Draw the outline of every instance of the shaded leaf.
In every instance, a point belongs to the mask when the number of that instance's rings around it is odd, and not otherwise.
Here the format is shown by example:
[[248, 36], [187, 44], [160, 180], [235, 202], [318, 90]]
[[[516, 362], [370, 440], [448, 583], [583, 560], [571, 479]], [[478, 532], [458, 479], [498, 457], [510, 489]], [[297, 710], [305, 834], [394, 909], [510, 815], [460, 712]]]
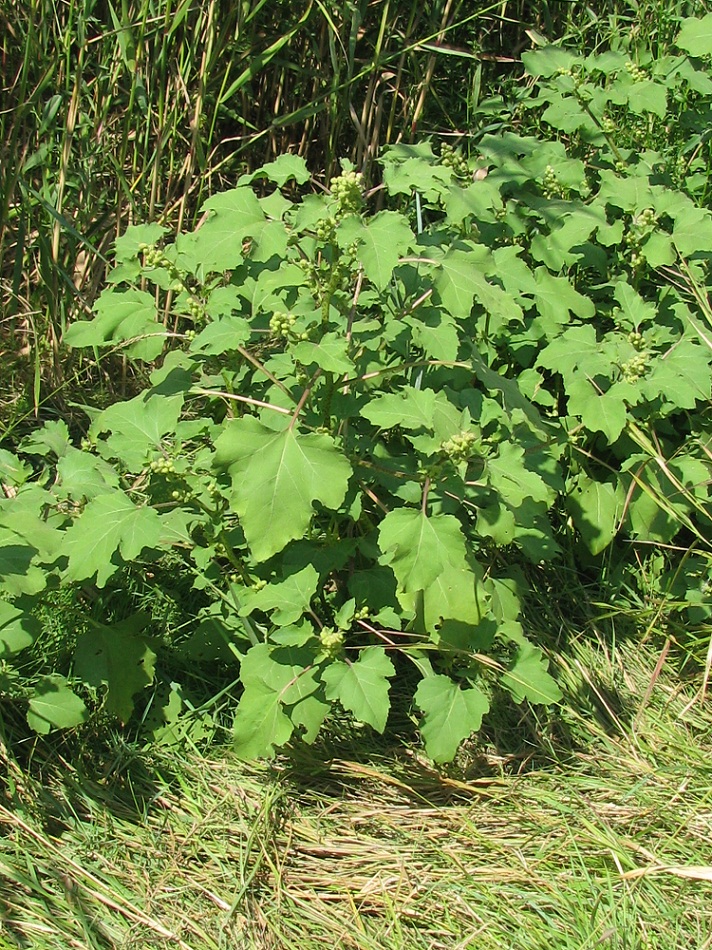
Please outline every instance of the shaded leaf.
[[84, 702], [72, 691], [64, 677], [58, 674], [52, 674], [41, 679], [34, 689], [34, 693], [30, 699], [27, 720], [31, 728], [36, 732], [43, 735], [47, 734], [54, 728], [72, 728], [87, 720], [88, 713]]
[[327, 699], [339, 701], [344, 708], [352, 712], [358, 721], [367, 723], [379, 732], [384, 731], [390, 706], [389, 693], [390, 686], [388, 679], [395, 675], [395, 669], [383, 649], [374, 646], [362, 648], [357, 661], [349, 662], [338, 661], [330, 664], [322, 674]]
[[547, 670], [547, 662], [541, 650], [525, 640], [519, 648], [514, 662], [508, 671], [502, 678], [502, 683], [511, 693], [516, 703], [521, 703], [525, 698], [533, 703], [550, 704], [558, 702], [562, 699], [562, 694], [556, 682]]
[[139, 633], [146, 620], [140, 614], [112, 627], [95, 623], [90, 631], [81, 635], [77, 643], [75, 654], [75, 672], [87, 683], [95, 687], [107, 686], [104, 710], [126, 724], [133, 711], [135, 695], [153, 682], [154, 676], [156, 655]]
[[463, 688], [447, 676], [435, 674], [422, 679], [415, 693], [415, 702], [424, 713], [421, 730], [427, 752], [435, 762], [442, 763], [452, 761], [461, 742], [480, 729], [483, 717], [490, 707], [486, 697], [477, 687]]
[[41, 627], [39, 623], [33, 616], [5, 601], [0, 600], [0, 660], [20, 651], [31, 645], [41, 632]]

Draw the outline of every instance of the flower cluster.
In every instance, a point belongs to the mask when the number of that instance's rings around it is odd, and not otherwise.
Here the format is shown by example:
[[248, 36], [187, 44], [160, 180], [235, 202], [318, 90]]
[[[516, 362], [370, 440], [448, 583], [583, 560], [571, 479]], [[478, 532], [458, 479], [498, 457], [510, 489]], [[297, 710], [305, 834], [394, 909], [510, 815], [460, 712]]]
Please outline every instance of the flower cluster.
[[557, 176], [555, 170], [551, 165], [547, 165], [543, 176], [542, 185], [542, 189], [546, 198], [561, 198], [568, 197], [568, 190], [562, 185]]
[[646, 71], [636, 64], [629, 60], [625, 65], [626, 70], [630, 75], [634, 82], [642, 82], [648, 78]]
[[476, 437], [474, 433], [467, 431], [463, 431], [452, 436], [441, 444], [440, 451], [456, 464], [468, 460], [472, 454], [473, 447]]
[[363, 206], [363, 174], [353, 171], [345, 171], [339, 176], [332, 179], [330, 183], [330, 192], [337, 202], [337, 217], [352, 213], [359, 213]]
[[622, 365], [621, 370], [623, 378], [626, 382], [633, 383], [640, 379], [647, 371], [650, 359], [650, 354], [644, 351], [639, 353]]
[[447, 143], [442, 143], [440, 151], [440, 163], [444, 166], [450, 168], [457, 178], [466, 178], [470, 175], [470, 171], [468, 163], [465, 157], [457, 150]]
[[328, 658], [333, 659], [338, 657], [342, 653], [344, 642], [344, 636], [343, 632], [329, 627], [324, 627], [321, 631], [319, 637], [322, 651]]
[[174, 459], [162, 456], [157, 459], [152, 460], [149, 465], [151, 472], [161, 475], [168, 475], [175, 472]]

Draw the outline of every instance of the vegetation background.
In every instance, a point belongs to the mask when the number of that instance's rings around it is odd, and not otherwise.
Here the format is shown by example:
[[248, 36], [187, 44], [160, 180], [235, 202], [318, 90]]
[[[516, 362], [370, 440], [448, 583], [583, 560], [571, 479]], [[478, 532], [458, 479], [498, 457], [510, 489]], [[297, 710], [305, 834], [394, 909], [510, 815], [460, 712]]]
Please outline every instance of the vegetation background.
[[[670, 635], [671, 606], [642, 559], [637, 586], [614, 604], [598, 602], [597, 582], [570, 571], [564, 557], [528, 605], [529, 622], [551, 654], [564, 697], [557, 718], [524, 708], [502, 713], [452, 767], [438, 772], [414, 750], [407, 717], [379, 741], [350, 726], [311, 750], [290, 752], [271, 766], [245, 766], [220, 753], [226, 735], [214, 697], [210, 729], [182, 736], [177, 744], [148, 743], [139, 722], [121, 730], [102, 720], [68, 735], [38, 739], [0, 690], [0, 947], [300, 947], [468, 947], [637, 948], [710, 947], [712, 747], [709, 713], [699, 694], [708, 658], [709, 626], [686, 639]], [[371, 175], [381, 146], [433, 137], [469, 152], [484, 133], [500, 131], [513, 117], [503, 102], [516, 98], [525, 83], [520, 54], [548, 39], [585, 53], [614, 49], [662, 55], [678, 31], [680, 17], [708, 13], [705, 2], [542, 2], [263, 0], [120, 0], [0, 0], [2, 87], [0, 118], [0, 420], [4, 448], [12, 448], [43, 419], [78, 419], [75, 402], [107, 403], [144, 385], [140, 371], [120, 357], [96, 362], [62, 347], [67, 326], [88, 316], [105, 280], [114, 241], [130, 224], [157, 221], [174, 231], [194, 227], [204, 200], [284, 151], [304, 156], [319, 190], [346, 156]], [[32, 658], [38, 669], [56, 662], [72, 609], [59, 598], [45, 616], [44, 655]], [[165, 603], [151, 607], [167, 616], [181, 607], [167, 576]]]

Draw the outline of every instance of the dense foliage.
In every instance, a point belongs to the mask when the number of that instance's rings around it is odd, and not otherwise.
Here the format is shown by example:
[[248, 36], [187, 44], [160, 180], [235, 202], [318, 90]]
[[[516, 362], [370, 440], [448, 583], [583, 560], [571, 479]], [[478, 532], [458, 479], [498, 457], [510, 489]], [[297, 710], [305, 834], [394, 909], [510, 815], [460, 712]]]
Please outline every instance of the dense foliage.
[[[712, 247], [706, 132], [712, 29], [709, 19], [683, 22], [675, 53], [654, 59], [615, 51], [583, 57], [549, 45], [523, 56], [533, 83], [512, 114], [542, 129], [540, 136], [507, 131], [481, 135], [472, 158], [437, 142], [391, 146], [380, 156], [381, 182], [366, 182], [348, 161], [323, 196], [304, 192], [310, 177], [303, 159], [284, 154], [205, 202], [203, 225], [170, 241], [158, 224], [131, 226], [116, 243], [116, 266], [90, 320], [75, 322], [64, 342], [155, 365], [147, 391], [99, 411], [87, 408], [91, 423], [79, 448], [64, 421], [52, 421], [0, 456], [6, 498], [0, 506], [2, 689], [27, 705], [28, 723], [39, 732], [80, 724], [97, 706], [126, 722], [166, 651], [198, 664], [235, 664], [243, 687], [234, 722], [236, 749], [244, 758], [268, 754], [297, 736], [312, 742], [336, 705], [381, 732], [386, 727], [393, 681], [414, 684], [412, 702], [426, 750], [436, 761], [452, 760], [461, 741], [478, 730], [494, 695], [504, 689], [514, 702], [555, 703], [560, 695], [541, 649], [523, 626], [524, 569], [568, 556], [580, 571], [637, 544], [675, 549], [660, 577], [703, 622], [709, 573], [709, 411], [712, 353], [707, 263]], [[41, 605], [58, 590], [79, 589], [88, 598], [134, 572], [150, 585], [166, 558], [192, 585], [199, 608], [180, 634], [160, 644], [140, 612], [111, 625], [90, 617], [79, 632], [69, 667], [33, 678], [22, 672], [22, 653], [41, 637]], [[178, 720], [185, 705], [178, 682], [162, 695], [164, 721]], [[667, 131], [671, 110], [685, 121], [685, 137]], [[500, 119], [510, 107], [490, 102]]]

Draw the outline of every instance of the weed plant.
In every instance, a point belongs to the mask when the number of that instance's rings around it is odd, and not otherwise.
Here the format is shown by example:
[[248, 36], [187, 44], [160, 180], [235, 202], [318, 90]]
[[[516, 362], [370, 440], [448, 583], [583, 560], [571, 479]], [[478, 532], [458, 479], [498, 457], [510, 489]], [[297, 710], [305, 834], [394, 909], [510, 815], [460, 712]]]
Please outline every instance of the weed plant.
[[[661, 558], [652, 627], [664, 613], [673, 629], [694, 616], [699, 643], [707, 633], [710, 542], [708, 412], [712, 379], [707, 260], [712, 247], [712, 218], [707, 210], [706, 97], [712, 86], [701, 62], [711, 54], [704, 20], [686, 19], [665, 56], [611, 49], [586, 56], [559, 46], [539, 47], [522, 56], [532, 84], [510, 112], [539, 136], [508, 130], [480, 136], [475, 159], [446, 142], [392, 145], [379, 160], [382, 183], [370, 189], [348, 160], [322, 196], [310, 193], [307, 162], [289, 154], [241, 176], [236, 187], [205, 202], [201, 225], [168, 241], [165, 226], [133, 225], [116, 242], [116, 265], [90, 319], [74, 322], [63, 339], [76, 349], [121, 350], [127, 361], [148, 364], [151, 384], [137, 396], [91, 413], [91, 426], [78, 449], [65, 422], [51, 422], [2, 457], [10, 497], [4, 507], [7, 653], [19, 654], [38, 639], [35, 607], [47, 589], [77, 585], [97, 591], [105, 612], [77, 642], [72, 671], [56, 670], [22, 687], [30, 724], [40, 732], [84, 722], [93, 706], [81, 689], [98, 690], [103, 711], [129, 721], [138, 695], [163, 674], [156, 643], [198, 660], [234, 663], [243, 689], [234, 725], [236, 749], [247, 758], [271, 753], [298, 735], [312, 743], [332, 711], [345, 710], [380, 732], [387, 726], [393, 682], [405, 689], [404, 664], [416, 672], [412, 699], [427, 751], [438, 761], [449, 761], [504, 691], [517, 703], [556, 703], [560, 692], [524, 622], [527, 580], [565, 556], [572, 572], [597, 574], [603, 598], [654, 575], [645, 548]], [[168, 548], [179, 576], [204, 599], [184, 623], [156, 639], [140, 609], [115, 617], [105, 594], [123, 570], [162, 585], [156, 568]], [[163, 691], [159, 705], [169, 726], [195, 705], [182, 684]], [[671, 110], [685, 117], [691, 141], [662, 133]]]
[[[23, 160], [1, 164], [5, 373], [16, 363], [16, 392], [32, 369], [29, 394], [4, 397], [0, 527], [0, 946], [265, 947], [495, 947], [626, 948], [708, 947], [709, 723], [705, 703], [712, 660], [709, 523], [710, 255], [707, 33], [678, 19], [707, 11], [705, 3], [518, 4], [472, 12], [470, 4], [240, 5], [52, 5], [37, 0], [28, 19], [16, 3], [0, 8], [13, 107], [1, 116], [5, 141]], [[310, 498], [307, 560], [320, 571], [315, 590], [299, 583], [299, 537], [283, 540], [295, 507], [280, 507], [284, 525], [263, 532], [239, 491], [250, 467], [233, 435], [277, 434], [286, 408], [301, 448], [321, 443], [359, 469], [361, 502]], [[433, 584], [410, 595], [407, 571], [425, 572], [435, 545], [418, 554], [388, 541], [387, 514], [409, 523], [418, 511], [443, 550], [454, 519], [467, 545], [466, 561], [446, 568], [468, 572], [485, 612], [474, 624], [470, 596], [438, 595], [459, 617], [433, 614]], [[106, 390], [79, 414], [37, 430], [25, 418], [84, 365]], [[285, 730], [314, 744], [288, 744], [270, 768], [204, 756], [225, 741], [246, 757], [283, 747]], [[455, 408], [486, 407], [451, 431], [424, 403], [443, 394]], [[352, 168], [333, 186], [337, 158], [347, 154], [370, 176], [374, 192], [353, 188]], [[324, 385], [348, 363], [355, 409]], [[441, 716], [443, 690], [454, 700], [460, 732]], [[398, 330], [407, 300], [428, 317]], [[414, 748], [422, 735], [431, 756], [456, 760], [437, 769]], [[577, 367], [566, 363], [592, 327], [595, 335]], [[184, 405], [166, 429], [159, 418], [178, 396]], [[115, 548], [96, 551], [117, 513]], [[274, 474], [264, 456], [251, 474], [262, 484]], [[332, 707], [317, 736], [311, 728], [325, 699]], [[527, 75], [514, 87], [515, 61], [523, 51]], [[100, 301], [107, 258], [119, 263]], [[332, 545], [361, 544], [343, 563]], [[505, 454], [507, 441], [524, 450], [520, 466]], [[221, 225], [232, 234], [234, 249], [218, 248]], [[431, 675], [440, 690], [431, 702], [421, 685]], [[393, 575], [385, 603], [373, 581]], [[148, 544], [154, 513], [165, 533]], [[484, 245], [498, 267], [477, 257]]]

